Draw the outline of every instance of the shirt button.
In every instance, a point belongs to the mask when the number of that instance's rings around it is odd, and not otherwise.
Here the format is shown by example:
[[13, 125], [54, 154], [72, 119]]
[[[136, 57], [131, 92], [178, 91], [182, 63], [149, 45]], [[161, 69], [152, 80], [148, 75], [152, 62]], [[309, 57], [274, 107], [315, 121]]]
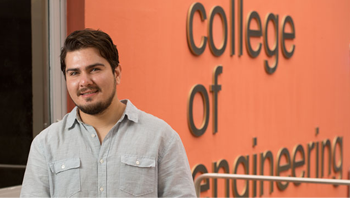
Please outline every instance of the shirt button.
[[136, 163], [138, 165], [141, 163], [137, 160]]
[[100, 191], [102, 192], [104, 190], [103, 187], [100, 187]]
[[101, 165], [104, 161], [102, 158], [100, 161]]
[[91, 134], [91, 136], [93, 139], [96, 135], [95, 134]]
[[61, 167], [63, 170], [65, 167], [64, 163]]

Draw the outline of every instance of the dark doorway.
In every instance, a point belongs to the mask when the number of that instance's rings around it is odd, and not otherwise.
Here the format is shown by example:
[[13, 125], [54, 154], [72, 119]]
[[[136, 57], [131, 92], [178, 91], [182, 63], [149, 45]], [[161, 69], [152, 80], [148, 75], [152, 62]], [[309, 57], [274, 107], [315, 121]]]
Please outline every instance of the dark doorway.
[[1, 69], [0, 76], [0, 104], [2, 108], [0, 112], [0, 188], [17, 185], [21, 185], [25, 169], [17, 167], [20, 165], [25, 165], [27, 160], [31, 142], [33, 138], [33, 104], [32, 100], [33, 96], [32, 91], [32, 53], [31, 8], [31, 0], [0, 0], [0, 22], [2, 29], [0, 32], [0, 65]]

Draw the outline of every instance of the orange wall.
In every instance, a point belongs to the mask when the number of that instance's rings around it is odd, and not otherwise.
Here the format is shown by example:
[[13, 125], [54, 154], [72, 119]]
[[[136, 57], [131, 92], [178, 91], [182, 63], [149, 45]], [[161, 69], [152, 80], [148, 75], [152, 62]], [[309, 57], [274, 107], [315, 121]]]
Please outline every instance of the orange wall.
[[[350, 1], [346, 0], [328, 1], [324, 0], [294, 1], [267, 0], [263, 1], [243, 0], [243, 25], [245, 34], [248, 13], [255, 10], [261, 18], [263, 29], [266, 15], [270, 12], [279, 16], [279, 29], [281, 29], [283, 17], [289, 15], [294, 21], [296, 39], [287, 42], [287, 46], [296, 45], [295, 52], [289, 60], [284, 57], [279, 46], [278, 68], [271, 76], [264, 71], [264, 60], [268, 60], [271, 65], [275, 60], [275, 56], [268, 58], [265, 52], [263, 38], [252, 38], [253, 49], [260, 41], [263, 45], [260, 54], [255, 58], [250, 57], [243, 40], [243, 55], [238, 57], [238, 19], [235, 17], [235, 55], [230, 56], [230, 25], [230, 0], [204, 0], [198, 1], [205, 7], [207, 18], [206, 22], [201, 22], [198, 12], [194, 18], [194, 35], [196, 44], [199, 45], [201, 35], [207, 36], [208, 20], [212, 8], [217, 5], [224, 9], [228, 23], [228, 41], [225, 52], [219, 57], [214, 56], [207, 45], [203, 54], [196, 56], [192, 54], [187, 43], [186, 32], [186, 22], [189, 8], [196, 1], [174, 0], [123, 1], [119, 0], [68, 0], [68, 33], [84, 27], [100, 29], [110, 34], [118, 48], [123, 71], [121, 84], [116, 90], [120, 99], [128, 98], [139, 108], [165, 120], [179, 133], [185, 146], [191, 167], [201, 163], [212, 173], [212, 162], [227, 159], [232, 174], [235, 159], [241, 155], [250, 155], [249, 171], [252, 175], [252, 156], [268, 150], [272, 152], [276, 161], [279, 149], [286, 147], [292, 156], [294, 146], [301, 144], [307, 153], [307, 143], [321, 141], [328, 139], [332, 142], [336, 136], [343, 137], [343, 172], [342, 177], [346, 179], [350, 165], [349, 155], [350, 147], [350, 45]], [[191, 133], [187, 123], [187, 108], [189, 95], [192, 87], [197, 84], [203, 84], [209, 93], [210, 111], [209, 125], [204, 135], [195, 138]], [[286, 190], [280, 192], [274, 183], [274, 193], [268, 194], [269, 184], [264, 182], [264, 196], [306, 196], [347, 196], [347, 187], [341, 186], [336, 188], [330, 185], [303, 184], [295, 187], [291, 182]], [[218, 82], [223, 88], [218, 95], [218, 133], [212, 134], [213, 114], [213, 97], [208, 87], [213, 83], [213, 69], [219, 65], [223, 66], [223, 73], [219, 75]], [[198, 94], [194, 101], [194, 116], [198, 129], [202, 120], [203, 110], [201, 98]], [[220, 19], [217, 14], [214, 18], [214, 42], [218, 47], [222, 41], [222, 28]], [[315, 150], [311, 154], [311, 177], [315, 177]], [[274, 43], [273, 24], [269, 33], [271, 49]], [[219, 182], [219, 195], [223, 196], [223, 182]], [[306, 170], [306, 161], [305, 165], [297, 169], [297, 175]], [[332, 169], [331, 175], [323, 178], [339, 177]], [[235, 0], [235, 15], [238, 14], [238, 0]], [[253, 148], [251, 140], [257, 137], [257, 145]], [[209, 190], [201, 196], [212, 196]], [[239, 182], [239, 190], [243, 190], [243, 182]], [[315, 135], [315, 128], [319, 126], [319, 134]], [[290, 169], [281, 175], [291, 175]], [[249, 196], [252, 196], [252, 182], [249, 191]], [[230, 196], [233, 196], [232, 187], [230, 183]], [[340, 158], [339, 148], [335, 154]], [[252, 22], [252, 28], [256, 28], [256, 23]], [[240, 172], [243, 173], [243, 168], [239, 167]], [[70, 102], [69, 109], [73, 106]]]

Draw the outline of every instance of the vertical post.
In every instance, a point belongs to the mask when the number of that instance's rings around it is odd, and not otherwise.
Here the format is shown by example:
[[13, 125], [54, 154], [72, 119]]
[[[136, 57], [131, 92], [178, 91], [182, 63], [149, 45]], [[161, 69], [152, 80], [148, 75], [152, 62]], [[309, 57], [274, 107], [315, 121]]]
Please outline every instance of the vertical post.
[[51, 123], [55, 122], [63, 118], [67, 111], [67, 99], [65, 81], [60, 68], [60, 58], [59, 60], [60, 51], [66, 36], [66, 0], [50, 0], [49, 3], [49, 56], [50, 78], [50, 111]]

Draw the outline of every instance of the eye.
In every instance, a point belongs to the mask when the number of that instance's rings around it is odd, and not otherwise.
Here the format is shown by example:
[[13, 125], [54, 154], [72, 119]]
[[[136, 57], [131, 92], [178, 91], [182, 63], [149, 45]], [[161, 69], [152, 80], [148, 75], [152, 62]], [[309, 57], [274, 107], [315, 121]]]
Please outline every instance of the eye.
[[91, 72], [92, 70], [92, 72], [101, 70], [98, 68], [92, 68]]
[[78, 72], [74, 71], [70, 72], [69, 73], [70, 76], [74, 76], [78, 74]]

